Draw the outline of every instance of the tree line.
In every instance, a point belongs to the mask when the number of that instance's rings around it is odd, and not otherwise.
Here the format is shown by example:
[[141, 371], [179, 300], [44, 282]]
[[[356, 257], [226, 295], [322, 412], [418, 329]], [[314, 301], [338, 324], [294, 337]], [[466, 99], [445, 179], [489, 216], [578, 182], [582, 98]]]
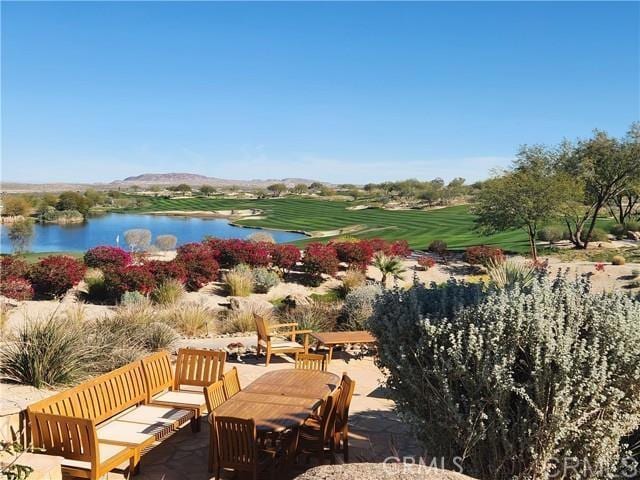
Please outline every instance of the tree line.
[[640, 122], [632, 124], [624, 138], [616, 138], [600, 130], [594, 130], [592, 137], [570, 141], [566, 140], [557, 145], [525, 145], [521, 147], [511, 167], [483, 183], [473, 208], [479, 227], [487, 231], [499, 231], [521, 227], [528, 235], [532, 258], [537, 259], [536, 235], [541, 227], [552, 222], [564, 223], [570, 241], [577, 249], [587, 249], [598, 219], [603, 214], [611, 214], [617, 222], [623, 225], [638, 217], [640, 197]]

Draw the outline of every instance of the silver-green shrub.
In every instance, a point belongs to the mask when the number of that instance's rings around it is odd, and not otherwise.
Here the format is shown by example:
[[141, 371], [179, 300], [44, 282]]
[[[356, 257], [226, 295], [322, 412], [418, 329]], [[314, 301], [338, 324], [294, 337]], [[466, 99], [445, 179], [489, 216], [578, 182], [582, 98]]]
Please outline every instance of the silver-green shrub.
[[264, 267], [259, 267], [252, 270], [254, 290], [257, 293], [266, 293], [273, 287], [280, 283], [280, 278], [277, 273], [268, 269]]
[[586, 279], [534, 278], [528, 288], [517, 284], [501, 289], [452, 282], [439, 286], [417, 285], [407, 291], [387, 291], [379, 300], [369, 326], [378, 339], [379, 364], [388, 375], [387, 384], [402, 416], [414, 429], [429, 457], [444, 458], [450, 469], [462, 465], [465, 474], [484, 479], [613, 478], [621, 458], [620, 440], [640, 425], [640, 303], [621, 292], [593, 294]]
[[371, 284], [355, 288], [348, 293], [345, 297], [341, 313], [342, 321], [341, 325], [342, 329], [351, 330], [368, 330], [368, 322], [374, 311], [375, 299], [382, 294], [382, 287], [378, 284]]

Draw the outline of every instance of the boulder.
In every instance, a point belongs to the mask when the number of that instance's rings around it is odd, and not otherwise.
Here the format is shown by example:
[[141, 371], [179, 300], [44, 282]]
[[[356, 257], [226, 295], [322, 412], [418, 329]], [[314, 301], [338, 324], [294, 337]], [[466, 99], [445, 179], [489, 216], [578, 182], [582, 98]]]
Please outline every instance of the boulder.
[[310, 298], [306, 295], [298, 293], [293, 293], [288, 295], [283, 299], [282, 304], [289, 308], [294, 308], [298, 306], [305, 305], [310, 305]]
[[259, 297], [251, 296], [249, 297], [229, 297], [229, 305], [231, 310], [251, 310], [257, 312], [267, 310], [272, 310], [273, 306], [269, 301]]
[[409, 463], [352, 463], [340, 465], [326, 465], [313, 468], [296, 477], [296, 480], [391, 480], [472, 480], [472, 478], [456, 472]]

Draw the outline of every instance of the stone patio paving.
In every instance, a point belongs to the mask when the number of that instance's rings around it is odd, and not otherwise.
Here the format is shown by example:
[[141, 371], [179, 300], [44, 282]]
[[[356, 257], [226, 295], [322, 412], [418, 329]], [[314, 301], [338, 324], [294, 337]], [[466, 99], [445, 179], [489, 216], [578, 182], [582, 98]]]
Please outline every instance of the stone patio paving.
[[[330, 371], [339, 375], [346, 371], [357, 383], [350, 410], [350, 462], [381, 462], [388, 456], [405, 455], [417, 457], [421, 452], [417, 442], [393, 412], [393, 402], [385, 398], [384, 391], [380, 386], [382, 375], [375, 365], [371, 356], [358, 359], [344, 352], [337, 352], [329, 367]], [[193, 434], [188, 426], [155, 447], [141, 459], [141, 473], [134, 478], [142, 480], [203, 480], [212, 478], [207, 469], [209, 434], [208, 422], [203, 418], [201, 432]], [[241, 384], [246, 385], [268, 371], [293, 368], [292, 361], [289, 357], [281, 356], [272, 357], [272, 364], [266, 369], [263, 356], [256, 364], [256, 358], [250, 354], [242, 363], [230, 358], [224, 368], [238, 367]], [[227, 338], [185, 340], [181, 346], [222, 348], [233, 342], [241, 342], [246, 346], [255, 345], [255, 336]], [[109, 479], [124, 478], [120, 474], [111, 473]], [[295, 473], [303, 471], [308, 467], [300, 466]]]

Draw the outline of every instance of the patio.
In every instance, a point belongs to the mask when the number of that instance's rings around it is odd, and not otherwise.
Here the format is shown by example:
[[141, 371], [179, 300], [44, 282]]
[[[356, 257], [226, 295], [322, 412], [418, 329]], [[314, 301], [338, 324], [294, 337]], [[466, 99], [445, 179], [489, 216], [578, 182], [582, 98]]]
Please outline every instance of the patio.
[[[356, 358], [342, 352], [336, 352], [328, 370], [338, 375], [347, 372], [356, 382], [356, 388], [351, 404], [349, 420], [350, 428], [350, 462], [382, 462], [387, 456], [419, 456], [420, 449], [406, 427], [393, 412], [393, 402], [385, 398], [384, 389], [380, 388], [381, 373], [376, 367], [371, 356]], [[134, 478], [149, 480], [201, 480], [213, 478], [206, 469], [210, 435], [208, 422], [202, 421], [202, 432], [193, 435], [190, 428], [183, 428], [174, 435], [156, 446], [142, 457], [140, 473]], [[293, 369], [293, 361], [289, 357], [273, 356], [271, 365], [266, 369], [263, 356], [257, 361], [254, 355], [248, 355], [239, 362], [233, 357], [227, 358], [226, 371], [234, 366], [238, 368], [241, 385], [246, 386], [265, 373], [283, 369]], [[255, 344], [255, 337], [231, 337], [227, 338], [192, 340], [185, 341], [179, 346], [203, 348], [223, 348], [232, 342], [241, 342], [247, 347]], [[303, 465], [295, 469], [294, 474], [300, 473], [308, 467]], [[115, 479], [124, 477], [112, 472], [108, 477]]]

